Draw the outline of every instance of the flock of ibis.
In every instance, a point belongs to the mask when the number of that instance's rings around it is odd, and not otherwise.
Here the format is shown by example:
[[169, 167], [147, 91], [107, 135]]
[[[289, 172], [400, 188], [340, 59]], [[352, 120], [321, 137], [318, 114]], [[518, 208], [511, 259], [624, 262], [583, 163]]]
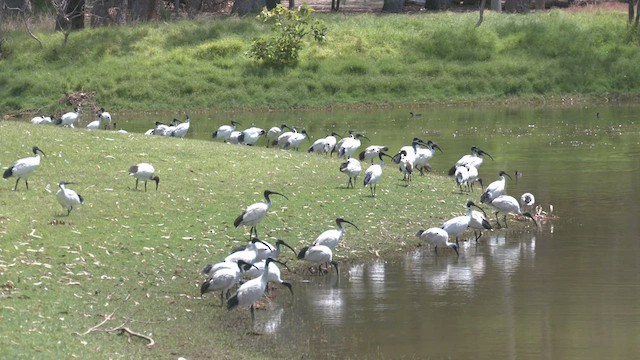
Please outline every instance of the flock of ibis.
[[[308, 271], [320, 274], [329, 272], [331, 265], [340, 277], [339, 266], [333, 255], [345, 233], [345, 223], [359, 230], [355, 224], [343, 218], [336, 218], [336, 227], [320, 233], [313, 243], [297, 251], [280, 238], [273, 245], [259, 238], [257, 227], [272, 205], [271, 197], [276, 195], [288, 201], [286, 194], [266, 189], [263, 194], [265, 200], [248, 205], [237, 217], [233, 223], [236, 228], [243, 226], [250, 228], [247, 245], [237, 249], [220, 262], [204, 266], [201, 271], [208, 279], [201, 284], [201, 294], [220, 291], [221, 306], [226, 301], [227, 308], [250, 307], [253, 319], [255, 305], [264, 295], [269, 281], [286, 286], [293, 296], [292, 283], [283, 280], [278, 264], [288, 269], [286, 262], [277, 260], [282, 247], [290, 249], [297, 259], [310, 263]], [[250, 127], [244, 130], [236, 130], [240, 123], [233, 121], [229, 124], [221, 126], [212, 133], [212, 139], [231, 144], [254, 145], [264, 136], [267, 140], [267, 146], [298, 150], [307, 139], [309, 143], [308, 152], [342, 158], [338, 170], [348, 176], [347, 188], [355, 188], [358, 177], [365, 166], [362, 182], [364, 187], [368, 187], [372, 198], [377, 196], [377, 187], [383, 176], [385, 157], [398, 167], [405, 182], [410, 183], [416, 170], [422, 175], [433, 169], [429, 163], [437, 151], [443, 151], [437, 143], [414, 137], [410, 145], [404, 146], [395, 155], [389, 155], [389, 146], [371, 145], [359, 152], [363, 139], [369, 140], [365, 135], [351, 131], [344, 138], [335, 132], [311, 142], [308, 132], [284, 124], [266, 130], [256, 127]], [[535, 197], [529, 193], [523, 194], [519, 201], [506, 193], [508, 173], [500, 171], [497, 179], [484, 188], [478, 171], [486, 156], [493, 159], [491, 155], [476, 146], [472, 146], [470, 154], [465, 155], [452, 166], [448, 174], [453, 177], [461, 192], [466, 191], [472, 193], [476, 182], [482, 190], [478, 203], [493, 207], [497, 227], [507, 227], [507, 214], [513, 214], [530, 218], [537, 227], [536, 219], [526, 209], [531, 209], [535, 203]], [[473, 230], [476, 243], [480, 239], [483, 231], [493, 229], [484, 209], [473, 201], [467, 201], [466, 213], [424, 230], [418, 230], [416, 236], [434, 248], [437, 257], [438, 247], [452, 249], [459, 256], [458, 246], [460, 239], [469, 228]], [[13, 190], [17, 190], [20, 179], [24, 180], [26, 189], [30, 189], [28, 179], [40, 165], [41, 156], [46, 154], [35, 145], [32, 150], [34, 156], [20, 159], [4, 171], [3, 178], [17, 178]], [[185, 122], [175, 120], [169, 124], [158, 122], [144, 134], [178, 137], [184, 137], [189, 129], [190, 120], [188, 114]], [[56, 197], [68, 217], [72, 210], [84, 202], [83, 196], [66, 187], [72, 182], [60, 181]], [[135, 188], [142, 180], [146, 193], [148, 180], [154, 181], [157, 191], [160, 180], [152, 164], [140, 163], [129, 167], [129, 174], [135, 178]], [[80, 109], [76, 109], [57, 118], [45, 116], [33, 117], [32, 124], [52, 124], [71, 127], [77, 125]], [[95, 129], [110, 128], [112, 116], [102, 108], [96, 112], [96, 120], [90, 123], [86, 128]], [[499, 218], [499, 213], [503, 214], [502, 224]], [[231, 295], [231, 290], [237, 287], [235, 294]]]

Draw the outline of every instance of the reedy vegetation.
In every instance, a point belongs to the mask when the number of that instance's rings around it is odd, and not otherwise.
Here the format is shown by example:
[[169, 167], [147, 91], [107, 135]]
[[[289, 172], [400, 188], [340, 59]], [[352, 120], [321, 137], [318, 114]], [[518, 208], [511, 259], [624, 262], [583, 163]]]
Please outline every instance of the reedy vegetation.
[[[219, 307], [216, 296], [199, 298], [199, 285], [204, 279], [198, 272], [204, 264], [222, 260], [231, 248], [246, 243], [249, 228], [233, 228], [233, 220], [249, 204], [262, 200], [263, 189], [283, 192], [290, 200], [278, 197], [258, 229], [260, 236], [272, 242], [280, 237], [298, 250], [326, 229], [335, 227], [335, 217], [342, 216], [357, 225], [361, 231], [349, 228], [335, 256], [342, 265], [378, 255], [385, 257], [414, 248], [419, 242], [414, 235], [417, 230], [440, 224], [447, 218], [463, 213], [467, 195], [460, 195], [452, 179], [434, 175], [418, 177], [406, 188], [395, 166], [389, 165], [375, 200], [359, 179], [355, 189], [345, 189], [347, 178], [338, 171], [340, 161], [311, 154], [258, 147], [236, 146], [204, 141], [33, 125], [21, 122], [1, 122], [0, 129], [5, 138], [0, 156], [0, 165], [4, 168], [17, 159], [29, 155], [32, 145], [39, 145], [47, 155], [30, 180], [31, 190], [10, 191], [14, 179], [0, 183], [0, 230], [2, 241], [0, 251], [0, 292], [3, 306], [0, 345], [6, 358], [30, 357], [34, 354], [47, 358], [177, 358], [287, 358], [305, 355], [304, 345], [291, 348], [292, 354], [285, 354], [275, 338], [246, 335], [251, 326], [247, 310], [230, 312]], [[113, 313], [113, 319], [102, 327], [111, 329], [127, 321], [132, 330], [153, 336], [157, 345], [147, 350], [144, 340], [136, 338], [129, 345], [123, 337], [100, 332], [77, 336]], [[129, 166], [142, 161], [152, 163], [161, 179], [159, 191], [134, 191], [135, 179], [127, 174]], [[83, 196], [86, 202], [67, 217], [54, 196], [60, 180], [76, 182], [70, 187]], [[290, 267], [299, 269], [308, 266], [284, 251]], [[274, 294], [290, 301], [286, 288]], [[296, 287], [297, 275], [283, 271]]]
[[98, 102], [115, 110], [174, 110], [178, 108], [204, 109], [320, 107], [394, 103], [532, 100], [545, 100], [562, 96], [637, 96], [640, 88], [640, 73], [637, 68], [640, 58], [638, 29], [627, 25], [625, 11], [568, 12], [555, 10], [525, 15], [487, 13], [482, 27], [475, 28], [477, 13], [445, 13], [412, 15], [336, 14], [314, 14], [327, 25], [326, 41], [320, 44], [307, 39], [296, 67], [281, 69], [266, 67], [247, 55], [253, 40], [269, 33], [271, 27], [252, 17], [142, 24], [132, 26], [89, 29], [71, 34], [69, 44], [62, 47], [62, 35], [36, 26], [36, 35], [46, 44], [43, 50], [20, 28], [7, 32], [0, 82], [0, 113], [27, 111], [56, 111], [63, 107], [57, 102], [63, 92], [96, 91]]

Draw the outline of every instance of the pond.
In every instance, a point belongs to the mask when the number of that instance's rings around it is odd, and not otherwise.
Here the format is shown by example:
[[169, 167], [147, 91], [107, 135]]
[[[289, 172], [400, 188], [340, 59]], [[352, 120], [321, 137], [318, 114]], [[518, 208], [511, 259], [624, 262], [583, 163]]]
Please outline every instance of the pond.
[[[432, 159], [433, 172], [443, 173], [475, 144], [496, 158], [485, 160], [480, 172], [486, 183], [495, 180], [500, 170], [522, 172], [522, 178], [509, 182], [508, 192], [517, 197], [524, 192], [532, 192], [547, 211], [552, 204], [557, 218], [541, 224], [537, 231], [533, 225], [485, 233], [477, 245], [473, 241], [462, 243], [459, 258], [452, 252], [440, 251], [437, 257], [429, 247], [420, 247], [396, 261], [381, 260], [344, 269], [340, 280], [333, 274], [296, 284], [295, 301], [267, 312], [258, 312], [256, 328], [267, 336], [277, 337], [313, 358], [472, 358], [506, 359], [575, 358], [585, 359], [634, 358], [640, 353], [640, 237], [640, 197], [637, 190], [640, 179], [640, 127], [637, 122], [638, 106], [597, 106], [540, 108], [398, 108], [349, 111], [192, 114], [192, 133], [188, 136], [207, 140], [218, 126], [236, 119], [244, 128], [254, 125], [265, 128], [284, 123], [306, 128], [314, 139], [333, 131], [343, 134], [349, 129], [365, 132], [373, 144], [389, 145], [393, 153], [416, 136], [437, 142], [445, 152]], [[145, 131], [157, 120], [170, 121], [143, 115], [144, 120], [118, 121], [119, 126], [131, 131]], [[408, 111], [421, 112], [421, 116], [410, 116]]]

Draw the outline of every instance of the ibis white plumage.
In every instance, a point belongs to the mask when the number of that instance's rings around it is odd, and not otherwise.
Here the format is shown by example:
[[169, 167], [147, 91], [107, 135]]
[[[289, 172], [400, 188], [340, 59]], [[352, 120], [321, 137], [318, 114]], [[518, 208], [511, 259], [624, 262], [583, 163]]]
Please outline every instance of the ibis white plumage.
[[190, 119], [189, 115], [186, 115], [186, 120], [183, 122], [177, 124], [174, 128], [169, 131], [167, 135], [171, 137], [173, 137], [184, 138], [187, 134], [190, 127]]
[[236, 218], [233, 225], [237, 228], [240, 226], [251, 226], [250, 233], [250, 237], [254, 235], [258, 238], [256, 226], [265, 216], [272, 203], [270, 195], [274, 194], [279, 195], [283, 197], [288, 200], [286, 196], [278, 192], [267, 190], [265, 190], [263, 194], [266, 202], [261, 202], [255, 203], [246, 207], [244, 211]]
[[156, 185], [156, 192], [158, 189], [160, 179], [155, 173], [155, 168], [151, 164], [145, 163], [140, 163], [130, 167], [128, 171], [131, 176], [135, 177], [136, 181], [136, 189], [137, 191], [139, 181], [144, 181], [145, 189], [145, 193], [147, 190], [147, 182], [150, 180], [155, 181]]
[[437, 247], [442, 246], [450, 248], [454, 250], [459, 257], [458, 245], [454, 243], [449, 242], [449, 234], [444, 229], [436, 227], [432, 227], [425, 230], [420, 230], [416, 233], [416, 237], [426, 242], [432, 246], [434, 246], [434, 250], [437, 256]]
[[366, 138], [364, 139], [370, 140], [365, 136], [361, 134], [357, 133], [352, 135], [349, 137], [345, 138], [338, 150], [338, 157], [350, 158], [358, 149], [361, 145], [361, 138]]
[[525, 212], [521, 211], [518, 201], [514, 197], [507, 195], [500, 195], [491, 201], [490, 204], [496, 209], [495, 214], [498, 227], [501, 226], [498, 216], [500, 212], [504, 213], [504, 227], [508, 227], [507, 224], [507, 216], [509, 213], [518, 215], [522, 215], [530, 218], [534, 223], [537, 228], [537, 223], [534, 218], [529, 212]]
[[309, 138], [307, 132], [304, 128], [300, 133], [295, 133], [288, 137], [287, 141], [286, 141], [282, 147], [284, 149], [293, 149], [298, 150], [301, 143], [305, 140]]
[[360, 152], [359, 156], [359, 160], [362, 161], [366, 161], [371, 160], [372, 165], [374, 161], [374, 159], [379, 156], [378, 155], [381, 151], [384, 152], [389, 150], [388, 146], [384, 146], [372, 145], [367, 147], [364, 151]]
[[212, 135], [213, 140], [214, 139], [222, 139], [225, 143], [228, 139], [232, 132], [236, 130], [237, 125], [241, 124], [235, 121], [231, 121], [230, 125], [223, 125], [218, 128]]
[[224, 304], [223, 296], [226, 292], [229, 299], [228, 292], [229, 290], [238, 283], [241, 278], [243, 273], [249, 270], [253, 265], [240, 260], [238, 262], [229, 267], [222, 268], [212, 274], [210, 278], [205, 281], [201, 286], [201, 296], [208, 292], [220, 291], [221, 293], [220, 297], [221, 303], [221, 308]]
[[268, 253], [273, 250], [272, 246], [255, 237], [253, 237], [244, 249], [239, 250], [234, 252], [227, 256], [224, 260], [226, 262], [238, 262], [240, 259], [248, 263], [254, 263], [266, 258]]
[[29, 176], [37, 169], [39, 168], [41, 161], [39, 152], [40, 153], [45, 156], [46, 156], [42, 150], [36, 146], [31, 149], [35, 156], [31, 157], [23, 158], [18, 160], [11, 166], [6, 169], [3, 174], [3, 178], [7, 179], [11, 177], [16, 177], [16, 181], [13, 191], [17, 190], [17, 186], [20, 179], [24, 179], [27, 190], [29, 189], [28, 180]]
[[337, 276], [339, 276], [339, 270], [338, 263], [333, 260], [333, 254], [332, 250], [328, 246], [322, 245], [313, 245], [302, 248], [298, 254], [298, 259], [307, 261], [318, 265], [318, 274], [326, 273], [320, 266], [325, 263], [329, 263], [334, 266]]
[[521, 208], [524, 209], [533, 209], [533, 207], [535, 203], [535, 198], [533, 194], [529, 192], [526, 192], [521, 195], [520, 200]]
[[244, 130], [241, 135], [239, 139], [239, 142], [243, 144], [251, 146], [255, 145], [260, 138], [260, 136], [264, 135], [265, 134], [265, 130], [261, 128], [255, 127], [251, 127], [249, 128]]
[[490, 224], [486, 218], [486, 214], [482, 208], [479, 209], [483, 212], [472, 210], [471, 218], [469, 222], [469, 228], [473, 229], [476, 243], [477, 243], [481, 236], [483, 230], [491, 230], [492, 228]]
[[505, 176], [511, 178], [505, 171], [500, 171], [498, 180], [494, 181], [487, 186], [480, 199], [481, 203], [489, 203], [497, 197], [506, 193], [506, 180]]
[[493, 157], [489, 154], [476, 146], [471, 146], [471, 154], [464, 155], [456, 162], [454, 166], [451, 167], [448, 173], [449, 176], [454, 176], [456, 168], [460, 166], [471, 165], [476, 166], [474, 167], [479, 168], [482, 163], [484, 159], [484, 155], [489, 156], [493, 161]]
[[57, 125], [64, 126], [68, 126], [72, 128], [74, 128], [74, 124], [76, 124], [79, 118], [80, 110], [77, 106], [73, 112], [68, 112], [64, 114], [58, 119], [56, 119], [55, 124]]
[[269, 129], [266, 134], [267, 140], [267, 148], [271, 145], [276, 145], [278, 137], [283, 133], [284, 129], [289, 129], [289, 128], [286, 124], [282, 124], [280, 127], [274, 126]]
[[442, 150], [439, 145], [429, 139], [426, 143], [422, 143], [426, 148], [419, 147], [415, 149], [416, 153], [414, 162], [413, 166], [420, 171], [421, 175], [424, 175], [424, 169], [430, 169], [429, 161], [435, 154], [435, 149], [438, 149], [442, 154]]
[[473, 210], [472, 207], [481, 208], [471, 201], [468, 201], [466, 205], [467, 211], [465, 215], [455, 217], [447, 221], [443, 224], [441, 228], [447, 232], [451, 236], [455, 236], [456, 240], [456, 243], [458, 243], [460, 237], [469, 226], [472, 219]]
[[376, 192], [377, 184], [381, 180], [384, 162], [382, 158], [384, 156], [391, 158], [393, 158], [382, 151], [378, 155], [379, 159], [379, 163], [369, 166], [365, 172], [364, 181], [364, 187], [369, 186], [371, 191], [371, 196], [374, 197], [376, 196]]
[[59, 182], [59, 189], [56, 194], [57, 199], [62, 208], [67, 211], [67, 217], [73, 209], [75, 207], [83, 204], [84, 200], [82, 196], [75, 191], [70, 189], [66, 189], [66, 185], [74, 183], [63, 181]]
[[[277, 283], [286, 286], [290, 291], [293, 297], [292, 284], [286, 281], [282, 280], [281, 276], [281, 272], [278, 266], [271, 260], [267, 268], [268, 274], [268, 281]], [[254, 279], [262, 275], [265, 269], [266, 265], [266, 259], [253, 264], [254, 265], [246, 273], [247, 276]], [[288, 269], [287, 265], [283, 265], [284, 267]]]
[[338, 227], [337, 229], [330, 229], [323, 232], [317, 237], [313, 243], [313, 245], [323, 245], [328, 247], [334, 251], [340, 240], [344, 235], [345, 226], [343, 225], [346, 223], [351, 225], [359, 230], [357, 226], [351, 222], [342, 218], [336, 218], [335, 222]]
[[352, 158], [348, 158], [347, 160], [340, 165], [340, 172], [349, 175], [349, 180], [347, 184], [347, 188], [351, 187], [354, 188], [355, 180], [362, 170], [361, 162], [356, 159]]
[[[102, 107], [96, 112], [96, 114], [100, 119], [101, 120], [100, 125], [104, 124], [105, 125], [105, 129], [107, 129], [110, 127], [112, 119], [111, 114], [108, 112]], [[114, 126], [115, 128], [115, 123]]]
[[282, 263], [271, 258], [265, 259], [265, 267], [261, 276], [246, 282], [239, 287], [235, 295], [232, 296], [227, 302], [227, 308], [230, 310], [239, 306], [243, 307], [246, 306], [250, 306], [252, 319], [255, 320], [254, 305], [264, 294], [269, 278], [269, 264], [272, 262]]
[[[399, 169], [403, 176], [403, 181], [407, 182], [412, 180], [411, 179], [413, 171], [413, 162], [411, 158], [410, 158], [405, 150], [401, 150], [400, 153], [395, 156], [394, 155], [394, 159], [399, 156]], [[415, 159], [415, 157], [412, 158]]]

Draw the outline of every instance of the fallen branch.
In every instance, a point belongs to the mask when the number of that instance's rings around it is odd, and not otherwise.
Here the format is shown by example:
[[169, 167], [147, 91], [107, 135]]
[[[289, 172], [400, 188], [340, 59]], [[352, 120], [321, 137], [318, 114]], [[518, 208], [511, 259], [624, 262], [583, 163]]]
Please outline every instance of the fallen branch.
[[148, 349], [152, 347], [156, 344], [155, 343], [154, 339], [150, 337], [140, 333], [135, 332], [131, 330], [123, 325], [113, 329], [107, 330], [107, 332], [111, 332], [120, 331], [120, 334], [126, 333], [128, 337], [128, 341], [130, 344], [131, 340], [131, 337], [134, 336], [139, 337], [148, 341], [149, 343], [146, 345]]
[[77, 332], [74, 333], [80, 336], [83, 336], [95, 331], [105, 331], [103, 330], [97, 329], [100, 327], [110, 320], [113, 316], [115, 312], [115, 310], [113, 313], [104, 315], [104, 320], [98, 324], [81, 334]]

